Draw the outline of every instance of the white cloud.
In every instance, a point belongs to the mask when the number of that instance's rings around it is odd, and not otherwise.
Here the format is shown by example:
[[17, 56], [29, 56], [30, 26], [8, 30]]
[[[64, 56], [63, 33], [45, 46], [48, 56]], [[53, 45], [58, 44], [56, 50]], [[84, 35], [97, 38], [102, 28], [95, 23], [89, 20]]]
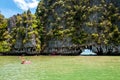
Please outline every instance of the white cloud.
[[31, 9], [32, 8], [36, 8], [38, 4], [39, 0], [13, 0], [17, 5], [20, 9], [24, 10], [28, 10], [30, 8]]

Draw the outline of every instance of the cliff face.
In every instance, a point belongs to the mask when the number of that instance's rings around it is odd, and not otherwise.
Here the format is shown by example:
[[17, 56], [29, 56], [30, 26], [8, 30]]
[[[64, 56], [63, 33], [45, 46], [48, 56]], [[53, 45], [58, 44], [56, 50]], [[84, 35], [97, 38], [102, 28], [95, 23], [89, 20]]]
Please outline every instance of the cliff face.
[[[56, 1], [54, 3], [49, 5], [50, 6], [52, 7], [52, 10], [49, 12], [48, 17], [47, 19], [50, 20], [46, 23], [46, 27], [45, 28], [47, 31], [48, 32], [55, 30], [61, 29], [62, 30], [66, 30], [68, 28], [66, 24], [65, 15], [64, 16], [66, 8], [64, 7], [65, 3], [64, 1], [58, 1], [58, 3], [55, 3]], [[55, 36], [54, 37], [50, 39], [48, 43], [49, 43], [48, 47], [51, 48], [51, 47], [55, 48], [60, 47], [67, 47], [71, 45], [72, 44], [70, 40], [72, 40], [70, 38], [66, 38], [65, 35], [62, 35], [65, 37], [61, 38], [63, 39], [61, 40]], [[60, 5], [57, 5], [58, 4]]]
[[[71, 42], [71, 38], [67, 36], [64, 32], [64, 30], [66, 30], [70, 27], [68, 26], [67, 26], [66, 22], [67, 22], [66, 20], [68, 13], [66, 13], [67, 10], [65, 6], [66, 5], [66, 1], [62, 0], [42, 0], [40, 3], [41, 7], [39, 7], [39, 5], [37, 10], [39, 10], [41, 14], [41, 16], [39, 16], [41, 20], [40, 19], [41, 23], [43, 23], [45, 31], [46, 31], [45, 35], [50, 38], [46, 41], [46, 45], [47, 45], [44, 51], [44, 52], [48, 53], [47, 52], [49, 53], [50, 51], [50, 53], [56, 51], [58, 52], [58, 48], [64, 48], [72, 46], [74, 44]], [[62, 51], [63, 50], [59, 49], [59, 52], [62, 53]], [[64, 51], [67, 51], [67, 49], [64, 49]], [[50, 37], [49, 36], [51, 36], [53, 37]], [[71, 2], [70, 4], [72, 4]], [[60, 31], [57, 31], [58, 30]], [[59, 36], [56, 36], [57, 35]]]
[[[10, 17], [8, 21], [8, 31], [11, 33], [12, 32], [14, 28], [17, 28], [17, 24], [16, 26], [17, 22], [17, 15], [13, 15], [15, 16]], [[15, 39], [16, 41], [15, 45], [14, 43], [14, 48], [17, 49], [21, 49], [23, 45], [22, 46], [22, 42], [23, 38], [20, 34], [18, 38], [15, 37], [13, 37], [17, 39]], [[18, 36], [18, 32], [16, 31], [13, 33]]]
[[14, 14], [14, 16], [9, 18], [8, 25], [8, 29], [10, 32], [12, 28], [16, 26], [16, 16]]
[[12, 46], [12, 50], [19, 51], [27, 51], [25, 52], [29, 51], [33, 51], [34, 50], [35, 52], [36, 48], [36, 41], [35, 39], [36, 37], [33, 31], [34, 31], [32, 25], [33, 24], [32, 20], [32, 18], [34, 22], [34, 20], [31, 15], [31, 13], [26, 13], [26, 12], [22, 14], [14, 15], [14, 16], [9, 18], [8, 23], [8, 28], [10, 35], [11, 33], [12, 40], [11, 38]]
[[[59, 48], [68, 47], [72, 47], [75, 45], [89, 44], [93, 44], [96, 45], [97, 48], [102, 47], [97, 44], [99, 44], [103, 46], [107, 43], [107, 44], [111, 44], [109, 41], [109, 37], [106, 35], [109, 35], [110, 29], [109, 29], [110, 27], [117, 28], [115, 27], [116, 25], [118, 29], [119, 27], [119, 23], [117, 20], [117, 16], [115, 21], [114, 17], [115, 19], [115, 16], [111, 16], [118, 13], [118, 17], [119, 15], [119, 8], [118, 8], [120, 4], [119, 0], [41, 0], [36, 11], [37, 16], [40, 21], [42, 24], [46, 33], [43, 34], [47, 36], [47, 38], [46, 39], [49, 37], [49, 39], [47, 40], [46, 41], [47, 47], [46, 46], [46, 51], [53, 51], [50, 49]], [[118, 33], [119, 35], [119, 30]], [[69, 50], [64, 50], [67, 51]], [[115, 43], [111, 43], [113, 44]], [[70, 36], [71, 35], [73, 36]]]

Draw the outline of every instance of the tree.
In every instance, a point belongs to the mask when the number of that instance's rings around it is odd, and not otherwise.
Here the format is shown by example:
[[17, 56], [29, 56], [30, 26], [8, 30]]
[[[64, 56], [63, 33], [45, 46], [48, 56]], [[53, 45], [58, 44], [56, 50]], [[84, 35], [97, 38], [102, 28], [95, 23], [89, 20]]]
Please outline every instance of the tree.
[[2, 14], [0, 14], [0, 52], [3, 52], [10, 51], [10, 45], [9, 40], [11, 37], [8, 31], [7, 30], [7, 18], [6, 20]]

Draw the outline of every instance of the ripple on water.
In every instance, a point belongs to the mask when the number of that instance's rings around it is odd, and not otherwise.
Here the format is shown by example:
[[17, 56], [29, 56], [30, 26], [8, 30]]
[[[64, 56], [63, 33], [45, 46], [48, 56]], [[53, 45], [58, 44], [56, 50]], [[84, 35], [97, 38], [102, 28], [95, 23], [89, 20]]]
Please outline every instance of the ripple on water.
[[28, 65], [24, 65], [16, 63], [17, 64], [9, 64], [5, 65], [2, 67], [0, 67], [0, 79], [5, 80], [38, 80], [40, 77], [40, 80], [46, 80], [47, 78], [48, 77], [44, 75], [46, 75], [46, 73], [44, 70], [38, 71], [41, 69], [37, 70], [37, 68], [33, 68], [36, 66], [34, 64]]

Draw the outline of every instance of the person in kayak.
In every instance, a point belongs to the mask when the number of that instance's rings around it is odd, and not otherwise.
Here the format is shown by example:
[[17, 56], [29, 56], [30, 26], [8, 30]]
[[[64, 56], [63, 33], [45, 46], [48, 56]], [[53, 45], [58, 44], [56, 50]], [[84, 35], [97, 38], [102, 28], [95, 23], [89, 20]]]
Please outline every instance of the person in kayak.
[[31, 61], [27, 60], [22, 56], [20, 56], [21, 62], [21, 64], [31, 64]]

